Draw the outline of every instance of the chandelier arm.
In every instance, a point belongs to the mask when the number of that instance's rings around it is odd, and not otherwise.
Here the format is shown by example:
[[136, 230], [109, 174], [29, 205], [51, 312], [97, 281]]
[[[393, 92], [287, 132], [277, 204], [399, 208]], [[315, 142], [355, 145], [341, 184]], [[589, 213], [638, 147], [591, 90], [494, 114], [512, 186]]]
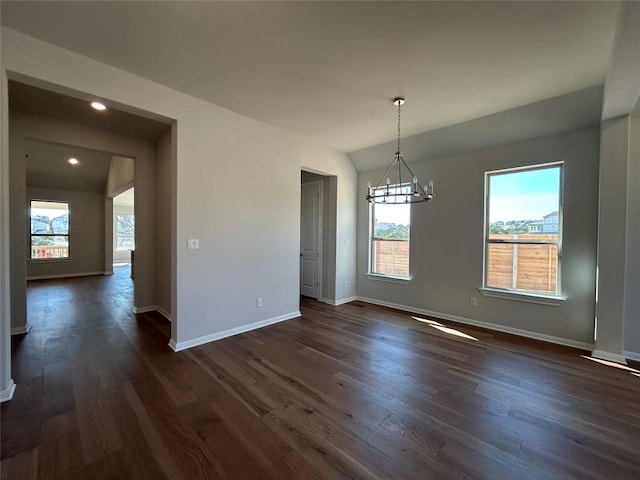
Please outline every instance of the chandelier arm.
[[374, 190], [380, 187], [384, 184], [385, 180], [387, 177], [394, 164], [395, 163], [391, 163], [383, 175], [380, 180], [377, 184]]

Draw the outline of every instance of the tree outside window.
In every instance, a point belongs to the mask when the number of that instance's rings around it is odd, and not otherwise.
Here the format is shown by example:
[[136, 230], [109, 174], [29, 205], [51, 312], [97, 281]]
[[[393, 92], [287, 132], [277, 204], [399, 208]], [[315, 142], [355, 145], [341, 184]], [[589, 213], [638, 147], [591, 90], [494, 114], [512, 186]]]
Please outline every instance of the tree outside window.
[[135, 215], [131, 214], [116, 214], [116, 250], [135, 250]]
[[[370, 247], [371, 252], [370, 261], [370, 273], [385, 276], [405, 278], [409, 278], [409, 250], [410, 228], [410, 204], [397, 203], [393, 204], [373, 203], [370, 208], [371, 216]], [[391, 186], [391, 190], [396, 190], [400, 192], [409, 187]]]

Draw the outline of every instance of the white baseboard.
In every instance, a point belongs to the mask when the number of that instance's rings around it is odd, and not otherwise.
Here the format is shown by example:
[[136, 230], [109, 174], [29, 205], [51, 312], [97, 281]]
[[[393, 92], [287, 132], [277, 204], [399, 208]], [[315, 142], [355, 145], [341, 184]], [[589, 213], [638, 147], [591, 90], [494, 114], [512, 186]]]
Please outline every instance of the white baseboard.
[[10, 379], [8, 385], [6, 389], [0, 391], [0, 403], [11, 400], [13, 397], [16, 387], [15, 383], [14, 383], [13, 379]]
[[108, 273], [104, 271], [97, 271], [95, 272], [85, 272], [75, 273], [57, 274], [45, 275], [31, 276], [27, 277], [27, 281], [34, 280], [42, 280], [51, 279], [68, 278], [90, 276], [107, 275]]
[[163, 308], [159, 306], [156, 306], [156, 311], [161, 315], [166, 318], [169, 322], [173, 322], [172, 315]]
[[131, 311], [135, 314], [145, 313], [149, 312], [156, 311], [158, 307], [154, 305], [151, 305], [147, 306], [140, 307], [132, 306]]
[[150, 312], [156, 312], [165, 317], [168, 321], [173, 322], [172, 317], [166, 310], [161, 307], [157, 305], [150, 305], [148, 306], [138, 307], [134, 306], [130, 309], [134, 314], [138, 314]]
[[354, 296], [350, 297], [338, 300], [334, 300], [323, 298], [319, 298], [318, 300], [324, 303], [329, 304], [335, 306], [343, 305], [344, 304], [349, 303], [358, 299], [358, 297]]
[[626, 360], [625, 356], [596, 349], [591, 352], [592, 357], [612, 362], [626, 365]]
[[592, 350], [594, 345], [589, 343], [579, 342], [572, 340], [529, 331], [505, 326], [452, 315], [403, 305], [362, 297], [357, 297], [357, 299], [364, 302], [410, 312], [434, 317], [455, 322], [479, 327], [495, 331], [512, 334], [524, 337], [585, 350]]
[[640, 361], [640, 354], [639, 352], [623, 351], [623, 355], [626, 359], [637, 360], [635, 361]]
[[15, 335], [26, 334], [28, 333], [30, 329], [30, 325], [27, 323], [26, 325], [17, 327], [12, 327], [11, 330], [11, 335]]
[[277, 323], [302, 316], [299, 310], [287, 314], [260, 321], [234, 328], [184, 341], [176, 342], [172, 338], [168, 345], [176, 352], [218, 340], [235, 335], [243, 333]]

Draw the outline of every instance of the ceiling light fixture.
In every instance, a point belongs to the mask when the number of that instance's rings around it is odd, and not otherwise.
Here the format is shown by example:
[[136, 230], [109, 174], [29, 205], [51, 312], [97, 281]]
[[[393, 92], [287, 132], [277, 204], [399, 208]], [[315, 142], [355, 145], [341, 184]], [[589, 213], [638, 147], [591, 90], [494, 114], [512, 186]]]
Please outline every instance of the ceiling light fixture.
[[[397, 97], [393, 99], [393, 104], [397, 106], [398, 111], [397, 144], [397, 150], [394, 158], [375, 188], [368, 184], [366, 200], [370, 203], [403, 204], [411, 203], [426, 202], [432, 199], [434, 195], [433, 182], [430, 180], [426, 186], [418, 183], [418, 178], [413, 173], [405, 161], [401, 152], [400, 143], [401, 121], [401, 107], [405, 102], [404, 97]], [[392, 184], [392, 176], [396, 176], [395, 177]]]
[[95, 109], [95, 110], [102, 111], [106, 110], [106, 106], [102, 103], [95, 101], [91, 103], [91, 107]]
[[72, 165], [77, 165], [79, 162], [76, 158], [72, 157], [68, 159], [68, 163]]

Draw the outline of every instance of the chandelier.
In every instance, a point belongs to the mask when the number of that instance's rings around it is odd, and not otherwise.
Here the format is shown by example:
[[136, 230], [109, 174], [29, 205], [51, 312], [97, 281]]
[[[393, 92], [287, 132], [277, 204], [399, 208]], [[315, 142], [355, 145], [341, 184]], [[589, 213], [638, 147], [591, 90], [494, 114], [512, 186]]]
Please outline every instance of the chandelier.
[[397, 106], [398, 112], [397, 116], [398, 120], [397, 137], [397, 150], [394, 158], [374, 189], [368, 182], [366, 199], [370, 203], [404, 204], [411, 203], [426, 202], [432, 199], [434, 195], [433, 188], [433, 181], [430, 180], [426, 186], [419, 183], [417, 178], [408, 166], [403, 157], [400, 146], [401, 116], [401, 106], [406, 100], [402, 97], [397, 97], [393, 99], [393, 104]]

